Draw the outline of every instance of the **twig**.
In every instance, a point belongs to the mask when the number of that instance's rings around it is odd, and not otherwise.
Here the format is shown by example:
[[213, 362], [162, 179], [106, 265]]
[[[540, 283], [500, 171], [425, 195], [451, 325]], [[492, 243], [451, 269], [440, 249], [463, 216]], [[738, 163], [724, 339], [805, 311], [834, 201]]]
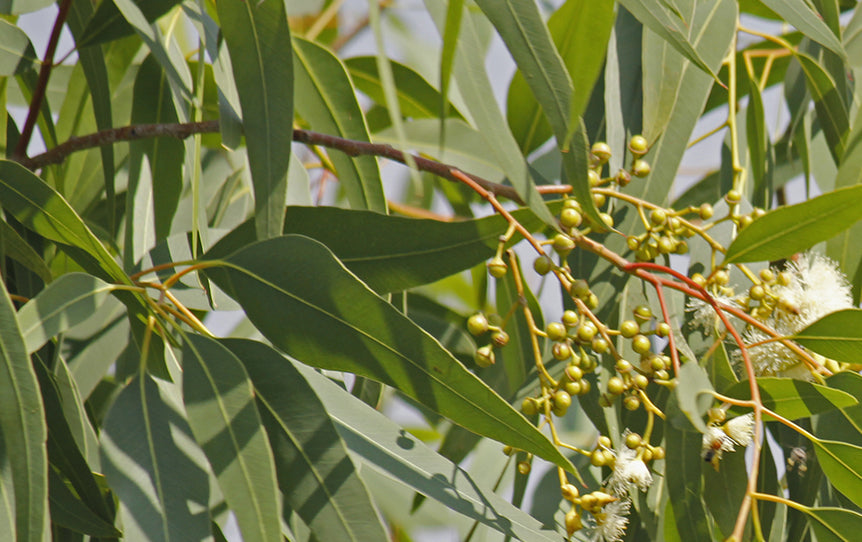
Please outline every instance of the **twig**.
[[49, 39], [36, 84], [25, 123], [13, 153], [13, 157], [25, 157], [26, 153], [44, 98], [50, 74], [54, 65], [53, 60], [62, 29], [71, 6], [71, 0], [63, 0], [60, 5], [56, 19]]

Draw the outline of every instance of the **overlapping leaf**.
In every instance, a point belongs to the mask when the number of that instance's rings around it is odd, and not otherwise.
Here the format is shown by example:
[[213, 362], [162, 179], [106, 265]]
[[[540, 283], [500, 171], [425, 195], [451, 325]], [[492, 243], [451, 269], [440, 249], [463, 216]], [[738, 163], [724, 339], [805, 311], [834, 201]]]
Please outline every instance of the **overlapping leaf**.
[[[815, 414], [853, 406], [857, 404], [857, 399], [847, 392], [821, 385], [794, 379], [784, 378], [770, 378], [762, 377], [757, 379], [763, 405], [783, 417], [791, 420], [810, 417]], [[750, 382], [746, 380], [734, 385], [725, 393], [729, 396], [745, 400], [750, 400]]]
[[463, 366], [434, 339], [369, 289], [344, 267], [324, 245], [305, 236], [290, 235], [251, 245], [218, 262], [219, 267], [207, 269], [207, 275], [242, 305], [251, 321], [277, 347], [301, 361], [323, 368], [348, 371], [391, 385], [435, 411], [473, 431], [534, 453], [568, 469], [572, 466], [538, 430]]
[[795, 341], [809, 349], [828, 358], [843, 362], [858, 363], [862, 360], [862, 309], [847, 309], [829, 314], [812, 323], [798, 333], [793, 337]]

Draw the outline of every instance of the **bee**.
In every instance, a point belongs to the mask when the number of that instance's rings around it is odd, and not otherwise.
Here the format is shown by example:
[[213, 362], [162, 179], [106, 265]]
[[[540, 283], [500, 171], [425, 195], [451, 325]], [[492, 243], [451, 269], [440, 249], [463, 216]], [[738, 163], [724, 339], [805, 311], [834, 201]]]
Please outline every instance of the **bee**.
[[808, 460], [807, 453], [803, 447], [796, 447], [791, 450], [787, 460], [787, 471], [789, 472], [796, 471], [801, 478], [807, 472], [807, 462]]
[[702, 456], [705, 461], [711, 464], [717, 472], [719, 469], [719, 463], [723, 453], [726, 450], [733, 450], [732, 446], [727, 447], [731, 440], [730, 437], [722, 435], [712, 440], [709, 445], [703, 448], [702, 452]]

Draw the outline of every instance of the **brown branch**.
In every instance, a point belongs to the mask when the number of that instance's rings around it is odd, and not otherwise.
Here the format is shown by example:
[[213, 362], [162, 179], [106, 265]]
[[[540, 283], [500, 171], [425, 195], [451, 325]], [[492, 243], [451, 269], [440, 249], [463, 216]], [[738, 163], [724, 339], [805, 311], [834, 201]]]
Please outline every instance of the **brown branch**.
[[25, 157], [26, 153], [44, 98], [50, 74], [52, 70], [54, 57], [61, 32], [71, 6], [72, 0], [63, 0], [60, 4], [57, 17], [48, 42], [40, 70], [37, 83], [32, 97], [27, 117], [23, 128], [13, 153], [14, 157]]
[[[19, 163], [32, 170], [63, 162], [68, 155], [78, 151], [119, 142], [160, 137], [172, 137], [183, 139], [198, 133], [213, 133], [219, 131], [218, 121], [203, 121], [205, 122], [170, 124], [141, 124], [105, 130], [84, 136], [74, 137], [55, 147], [39, 155], [29, 158], [23, 157], [18, 159]], [[293, 132], [293, 141], [309, 145], [315, 145], [335, 149], [351, 156], [369, 155], [382, 157], [406, 165], [407, 154], [388, 145], [353, 140], [306, 130], [296, 129]], [[454, 182], [463, 182], [452, 173], [457, 167], [413, 154], [412, 158], [419, 170], [428, 172]], [[522, 200], [513, 187], [496, 183], [475, 175], [463, 174], [490, 193], [523, 204]], [[554, 186], [547, 192], [560, 193], [570, 191], [572, 187]]]

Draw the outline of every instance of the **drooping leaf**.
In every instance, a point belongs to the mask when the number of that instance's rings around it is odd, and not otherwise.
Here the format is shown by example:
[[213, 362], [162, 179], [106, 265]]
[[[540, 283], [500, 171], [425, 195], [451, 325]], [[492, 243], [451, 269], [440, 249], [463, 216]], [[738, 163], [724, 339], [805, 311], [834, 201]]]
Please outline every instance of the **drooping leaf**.
[[465, 471], [436, 453], [391, 420], [342, 390], [334, 383], [308, 367], [295, 363], [296, 368], [315, 390], [348, 448], [362, 459], [364, 467], [372, 468], [443, 504], [453, 510], [518, 540], [527, 541], [556, 540], [555, 535], [535, 519], [492, 491], [481, 486]]
[[690, 361], [682, 365], [677, 379], [679, 383], [676, 388], [676, 392], [679, 408], [687, 417], [693, 426], [701, 431], [705, 431], [706, 427], [702, 418], [713, 401], [712, 386], [706, 373], [696, 362]]
[[786, 22], [800, 30], [805, 36], [822, 45], [844, 59], [847, 56], [841, 41], [823, 20], [822, 16], [812, 9], [811, 5], [804, 0], [762, 0], [763, 4], [772, 10]]
[[207, 268], [207, 276], [241, 304], [252, 323], [277, 347], [301, 361], [323, 368], [348, 371], [391, 385], [434, 411], [475, 432], [531, 452], [570, 470], [570, 464], [551, 443], [507, 403], [465, 368], [433, 338], [369, 289], [344, 267], [324, 245], [305, 236], [289, 235], [252, 245], [218, 262], [219, 267]]
[[826, 240], [851, 226], [862, 218], [859, 210], [862, 205], [862, 184], [836, 190], [797, 204], [778, 208], [767, 213], [742, 230], [729, 246], [725, 255], [725, 262], [746, 262], [776, 260], [807, 249], [816, 244]]
[[[808, 417], [819, 413], [853, 406], [857, 404], [857, 399], [849, 393], [818, 384], [814, 384], [801, 380], [782, 378], [761, 377], [757, 379], [763, 405], [781, 416], [791, 420]], [[750, 382], [746, 380], [733, 385], [726, 393], [728, 396], [744, 400], [751, 400]]]
[[180, 406], [172, 402], [149, 375], [141, 375], [134, 378], [117, 396], [106, 418], [100, 435], [102, 463], [108, 483], [119, 498], [124, 520], [125, 538], [151, 541], [172, 540], [207, 540], [210, 531], [208, 510], [209, 480], [204, 455], [193, 443], [190, 429]]
[[[701, 457], [702, 435], [690, 425], [684, 428], [678, 428], [672, 422], [665, 425], [667, 447], [665, 463], [668, 467], [665, 473], [669, 502], [673, 507], [675, 521], [665, 528], [678, 532], [679, 540], [710, 540], [708, 522], [703, 502], [703, 481], [701, 473], [703, 461]], [[676, 404], [676, 400], [672, 394], [666, 412], [669, 418], [682, 415]]]
[[[850, 281], [853, 288], [853, 299], [858, 303], [862, 297], [862, 273], [860, 273], [860, 264], [862, 264], [862, 244], [856, 242], [862, 234], [862, 223], [858, 222], [827, 241], [826, 255], [840, 263], [842, 271]], [[835, 179], [835, 189], [862, 184], [862, 114], [857, 113], [847, 140], [846, 150], [838, 169]], [[862, 22], [862, 16], [853, 18]], [[862, 11], [857, 11], [857, 15], [862, 15]]]
[[48, 286], [19, 310], [18, 319], [28, 354], [34, 352], [57, 334], [83, 321], [97, 311], [114, 287], [89, 274], [83, 273], [69, 273], [62, 276]]
[[[294, 83], [293, 57], [291, 37], [283, 2], [270, 0], [255, 2], [239, 0], [221, 0], [217, 4], [220, 21], [231, 21], [221, 27], [230, 54], [234, 77], [242, 110], [243, 126], [255, 199], [255, 217], [256, 233], [260, 240], [281, 234], [283, 220], [283, 209], [287, 191], [287, 176], [292, 138]], [[297, 97], [302, 92], [297, 82]]]
[[793, 339], [800, 344], [811, 350], [828, 358], [843, 362], [858, 363], [862, 358], [862, 309], [847, 309], [829, 314], [814, 322], [796, 334]]
[[[355, 91], [343, 64], [332, 52], [313, 42], [297, 38], [293, 42], [293, 48], [296, 83], [296, 108], [298, 113], [314, 130], [358, 141], [370, 141], [363, 114], [356, 99]], [[370, 156], [350, 157], [340, 152], [331, 152], [330, 157], [352, 208], [370, 210], [386, 214], [385, 196], [376, 159]]]
[[[79, 47], [98, 44], [119, 39], [134, 33], [134, 29], [125, 19], [113, 1], [102, 1], [98, 6], [92, 17], [89, 21], [79, 41]], [[182, 2], [179, 0], [134, 0], [135, 4], [139, 6], [147, 21], [151, 23], [166, 13], [174, 6]]]
[[818, 460], [827, 478], [834, 487], [858, 506], [862, 504], [862, 447], [857, 446], [844, 442], [814, 439], [812, 440]]
[[16, 540], [23, 542], [42, 542], [48, 533], [48, 462], [46, 445], [47, 431], [43, 406], [37, 380], [25, 347], [22, 334], [17, 322], [15, 311], [4, 283], [0, 289], [0, 424], [5, 452], [11, 468], [12, 486], [14, 493], [15, 526]]
[[262, 415], [274, 452], [279, 484], [287, 504], [306, 522], [319, 540], [370, 541], [386, 541], [387, 536], [365, 486], [348, 455], [347, 450], [318, 396], [294, 365], [277, 352], [260, 342], [238, 339], [226, 339], [221, 342], [240, 359], [254, 385]]
[[0, 24], [0, 76], [9, 76], [24, 70], [30, 68], [37, 59], [36, 53], [27, 35], [22, 29], [15, 25], [3, 20]]
[[185, 337], [183, 352], [183, 398], [192, 433], [209, 461], [226, 501], [235, 515], [245, 541], [282, 542], [274, 460], [256, 405], [252, 385], [241, 363], [232, 352], [213, 339], [193, 334]]
[[[303, 235], [318, 240], [332, 250], [339, 260], [370, 287], [380, 294], [404, 290], [441, 279], [452, 274], [472, 267], [493, 256], [500, 235], [506, 232], [506, 220], [497, 215], [474, 220], [447, 222], [391, 216], [367, 211], [349, 210], [330, 207], [289, 207], [286, 212], [284, 233]], [[246, 222], [215, 244], [205, 256], [210, 259], [222, 258], [254, 241], [250, 223]], [[529, 210], [518, 210], [513, 214], [527, 230], [536, 231], [542, 224]]]
[[814, 100], [815, 109], [831, 153], [836, 164], [840, 164], [846, 148], [846, 141], [849, 130], [849, 114], [834, 80], [816, 60], [803, 53], [798, 53], [794, 56], [799, 62], [804, 72], [808, 88]]

